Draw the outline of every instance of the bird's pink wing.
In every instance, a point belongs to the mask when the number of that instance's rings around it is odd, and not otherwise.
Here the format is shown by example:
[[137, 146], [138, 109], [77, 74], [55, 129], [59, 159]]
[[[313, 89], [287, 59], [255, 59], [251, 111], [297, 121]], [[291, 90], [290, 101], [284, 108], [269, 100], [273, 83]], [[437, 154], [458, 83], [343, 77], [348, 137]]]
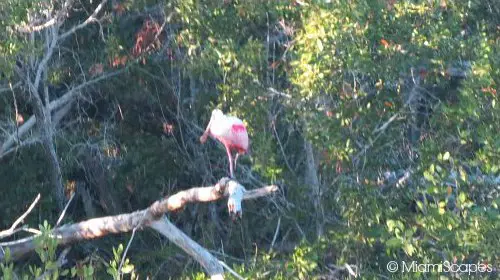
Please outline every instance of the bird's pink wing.
[[239, 119], [235, 117], [227, 116], [223, 116], [212, 123], [210, 130], [211, 134], [221, 142], [232, 150], [236, 150], [241, 153], [245, 153], [247, 151], [249, 143], [247, 131], [245, 126], [243, 122]]
[[239, 152], [246, 152], [248, 149], [248, 134], [246, 128], [243, 124], [233, 124], [231, 128], [231, 139], [232, 145], [234, 148], [239, 150]]

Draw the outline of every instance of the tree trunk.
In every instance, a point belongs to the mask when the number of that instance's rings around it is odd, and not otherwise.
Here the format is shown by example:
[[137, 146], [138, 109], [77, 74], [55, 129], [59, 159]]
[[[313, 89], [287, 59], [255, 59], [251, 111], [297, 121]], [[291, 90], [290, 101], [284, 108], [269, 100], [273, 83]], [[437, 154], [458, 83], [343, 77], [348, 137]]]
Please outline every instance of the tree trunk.
[[54, 196], [55, 196], [58, 209], [61, 210], [64, 208], [65, 200], [64, 188], [61, 169], [55, 148], [54, 137], [54, 130], [52, 124], [50, 111], [41, 104], [34, 104], [35, 110], [35, 115], [37, 120], [42, 146], [48, 162], [48, 168], [51, 184], [54, 188]]
[[317, 168], [314, 155], [313, 147], [310, 141], [305, 138], [304, 147], [306, 155], [306, 165], [305, 182], [312, 190], [312, 196], [313, 204], [315, 212], [316, 220], [316, 229], [317, 237], [323, 236], [323, 224], [324, 222], [323, 211], [321, 203], [321, 189], [318, 177]]

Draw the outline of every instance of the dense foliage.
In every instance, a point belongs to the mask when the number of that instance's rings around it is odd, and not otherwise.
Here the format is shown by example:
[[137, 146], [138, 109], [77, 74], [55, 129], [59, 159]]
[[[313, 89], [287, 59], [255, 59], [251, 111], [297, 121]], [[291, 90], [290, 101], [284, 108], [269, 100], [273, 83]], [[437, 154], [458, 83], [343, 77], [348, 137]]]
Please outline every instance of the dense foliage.
[[[272, 183], [280, 184], [281, 194], [273, 198], [245, 203], [244, 220], [234, 223], [228, 218], [224, 203], [192, 205], [170, 217], [182, 230], [247, 279], [336, 279], [355, 274], [364, 279], [451, 279], [469, 276], [465, 273], [446, 273], [436, 270], [391, 273], [386, 266], [390, 261], [429, 264], [448, 262], [458, 264], [481, 264], [493, 267], [493, 271], [473, 275], [479, 279], [496, 279], [500, 265], [500, 107], [497, 89], [500, 82], [500, 2], [492, 0], [441, 0], [257, 1], [129, 0], [106, 2], [97, 20], [58, 41], [57, 49], [48, 61], [42, 84], [51, 100], [56, 100], [77, 86], [79, 94], [59, 121], [53, 121], [55, 132], [53, 136], [66, 194], [77, 193], [66, 215], [65, 223], [141, 209], [161, 197], [192, 186], [211, 184], [228, 173], [224, 149], [213, 140], [202, 146], [198, 140], [214, 107], [244, 119], [251, 138], [251, 154], [240, 159], [236, 177], [247, 188]], [[61, 275], [91, 279], [120, 278], [122, 272], [132, 279], [161, 278], [205, 279], [199, 266], [173, 245], [148, 231], [137, 233], [120, 273], [119, 266], [128, 235], [116, 236], [73, 246], [65, 266], [55, 269], [59, 252], [47, 233], [60, 215], [45, 146], [35, 139], [44, 132], [36, 125], [7, 152], [0, 149], [0, 228], [8, 228], [38, 192], [43, 198], [26, 220], [26, 224], [41, 225], [40, 248], [35, 255], [14, 264], [8, 260], [0, 266], [4, 278], [50, 276], [54, 279]], [[51, 17], [65, 17], [61, 33], [85, 21], [99, 5], [99, 1], [74, 1], [66, 16], [48, 12], [65, 9], [64, 1], [12, 0], [0, 2], [0, 127], [0, 144], [19, 131], [32, 115], [38, 114], [23, 75], [37, 75], [28, 68], [41, 62], [47, 50], [48, 29], [26, 32], [21, 27], [45, 22]]]

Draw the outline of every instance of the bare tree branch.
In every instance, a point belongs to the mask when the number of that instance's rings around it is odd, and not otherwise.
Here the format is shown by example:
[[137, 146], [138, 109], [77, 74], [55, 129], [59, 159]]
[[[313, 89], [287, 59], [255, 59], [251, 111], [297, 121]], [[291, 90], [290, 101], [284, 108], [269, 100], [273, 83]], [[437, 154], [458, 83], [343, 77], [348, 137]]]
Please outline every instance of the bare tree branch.
[[276, 228], [271, 244], [268, 252], [270, 254], [273, 248], [277, 238], [279, 232], [281, 221], [281, 217], [279, 217]]
[[5, 230], [0, 232], [0, 239], [9, 236], [14, 233], [15, 230], [19, 223], [20, 224], [24, 220], [38, 202], [40, 200], [41, 196], [39, 193], [28, 209], [15, 221], [9, 229]]
[[85, 27], [89, 24], [98, 21], [97, 16], [103, 8], [108, 1], [109, 0], [103, 0], [96, 8], [92, 14], [83, 22], [78, 25], [75, 26], [69, 30], [64, 33], [60, 35], [59, 39], [62, 40], [76, 32], [76, 31]]
[[209, 252], [204, 248], [190, 238], [184, 233], [180, 230], [167, 219], [163, 218], [153, 222], [151, 225], [152, 228], [156, 230], [178, 246], [182, 248], [187, 254], [194, 258], [197, 262], [201, 264], [206, 271], [211, 277], [212, 280], [223, 279], [223, 275], [224, 271], [222, 266], [217, 259]]
[[16, 151], [21, 148], [27, 147], [40, 144], [41, 142], [41, 140], [37, 137], [32, 137], [28, 139], [23, 141], [20, 141], [16, 146], [4, 151], [0, 154], [0, 159]]
[[232, 269], [224, 262], [219, 260], [219, 263], [235, 277], [240, 280], [245, 280], [245, 278], [244, 278]]
[[118, 270], [119, 277], [121, 280], [122, 269], [125, 262], [126, 256], [131, 245], [133, 240], [134, 240], [135, 234], [138, 227], [135, 227], [132, 232], [132, 234], [128, 243], [126, 247], [120, 262]]
[[[52, 236], [57, 239], [58, 245], [64, 245], [84, 240], [100, 238], [112, 233], [120, 233], [129, 232], [136, 228], [151, 227], [154, 222], [159, 220], [166, 212], [177, 211], [181, 209], [188, 203], [209, 202], [232, 196], [231, 190], [235, 192], [244, 188], [237, 182], [228, 178], [222, 178], [218, 183], [213, 186], [205, 187], [198, 187], [183, 191], [155, 202], [146, 209], [130, 213], [91, 219], [74, 224], [69, 224], [56, 228], [52, 232]], [[9, 242], [0, 243], [0, 262], [5, 257], [4, 253], [6, 248], [10, 248], [11, 256], [15, 259], [19, 258], [35, 249], [35, 242], [33, 242], [38, 235]], [[241, 198], [243, 200], [253, 199], [272, 194], [278, 190], [277, 186], [273, 185], [253, 190], [246, 191]], [[237, 185], [238, 187], [229, 188], [233, 185]]]
[[13, 145], [16, 141], [19, 141], [19, 137], [20, 138], [26, 134], [35, 124], [36, 123], [36, 119], [34, 115], [33, 115], [21, 126], [17, 128], [17, 131], [14, 131], [7, 139], [2, 145], [0, 149], [0, 158], [1, 158], [6, 155], [8, 151]]
[[50, 36], [48, 33], [46, 37], [51, 39], [48, 39], [50, 43], [48, 44], [46, 52], [42, 60], [39, 64], [37, 70], [34, 83], [34, 88], [32, 94], [36, 99], [40, 98], [38, 94], [37, 95], [38, 91], [43, 72], [46, 70], [46, 67], [48, 63], [51, 58], [57, 44], [58, 40], [58, 27], [57, 25], [50, 28]]
[[63, 106], [63, 107], [53, 114], [53, 120], [52, 120], [54, 128], [55, 127], [57, 127], [60, 122], [69, 112], [73, 104], [73, 102], [71, 101], [67, 103]]
[[59, 98], [55, 100], [50, 102], [49, 107], [51, 111], [60, 107], [74, 99], [80, 92], [82, 89], [101, 81], [106, 79], [120, 74], [124, 72], [129, 68], [126, 67], [112, 72], [109, 72], [98, 77], [83, 83], [71, 89]]
[[[80, 91], [84, 88], [97, 83], [108, 78], [118, 75], [124, 72], [127, 69], [125, 68], [110, 72], [109, 72], [86, 82], [74, 87], [57, 99], [50, 102], [48, 108], [50, 112], [70, 102], [76, 98], [80, 93]], [[36, 123], [36, 118], [34, 114], [29, 119], [7, 138], [3, 143], [0, 149], [0, 158], [4, 157], [9, 149], [14, 145], [14, 143], [24, 136]], [[57, 112], [54, 117], [54, 122], [57, 123], [59, 115]], [[63, 118], [63, 115], [59, 117]]]
[[66, 213], [67, 209], [71, 203], [75, 195], [74, 191], [71, 195], [70, 199], [69, 200], [66, 204], [66, 205], [57, 221], [55, 227], [59, 226], [59, 225], [63, 219]]
[[60, 26], [68, 14], [69, 10], [73, 4], [73, 0], [66, 0], [61, 10], [58, 11], [54, 17], [44, 23], [36, 25], [31, 25], [15, 26], [15, 28], [18, 32], [25, 33], [29, 33], [38, 32], [50, 27], [54, 26], [57, 22]]
[[4, 92], [11, 91], [14, 89], [15, 89], [22, 85], [22, 82], [20, 81], [18, 82], [13, 85], [2, 86], [0, 89], [0, 94]]
[[38, 32], [55, 25], [56, 21], [56, 18], [53, 18], [42, 24], [30, 26], [31, 25], [16, 26], [15, 29], [19, 32], [23, 33], [27, 33]]

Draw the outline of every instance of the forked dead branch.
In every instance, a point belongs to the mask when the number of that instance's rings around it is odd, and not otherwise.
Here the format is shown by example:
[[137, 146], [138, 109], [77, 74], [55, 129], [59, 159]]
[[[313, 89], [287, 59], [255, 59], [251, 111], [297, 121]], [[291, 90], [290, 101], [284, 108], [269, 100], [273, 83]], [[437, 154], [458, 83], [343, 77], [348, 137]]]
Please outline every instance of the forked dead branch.
[[[181, 248], [203, 266], [212, 279], [223, 279], [223, 265], [209, 252], [190, 238], [169, 221], [163, 214], [180, 210], [189, 203], [212, 202], [228, 197], [228, 209], [232, 217], [242, 216], [241, 200], [253, 199], [269, 195], [277, 191], [278, 187], [273, 185], [247, 191], [243, 186], [236, 181], [225, 177], [213, 186], [197, 187], [182, 191], [157, 201], [145, 209], [125, 214], [96, 218], [73, 224], [63, 225], [52, 230], [52, 237], [57, 240], [58, 245], [66, 245], [84, 240], [89, 240], [103, 237], [109, 234], [125, 233], [138, 229], [149, 227], [157, 231]], [[8, 249], [13, 259], [18, 259], [35, 250], [35, 240], [40, 234], [13, 241], [0, 243], [0, 261], [4, 260], [6, 250]]]

